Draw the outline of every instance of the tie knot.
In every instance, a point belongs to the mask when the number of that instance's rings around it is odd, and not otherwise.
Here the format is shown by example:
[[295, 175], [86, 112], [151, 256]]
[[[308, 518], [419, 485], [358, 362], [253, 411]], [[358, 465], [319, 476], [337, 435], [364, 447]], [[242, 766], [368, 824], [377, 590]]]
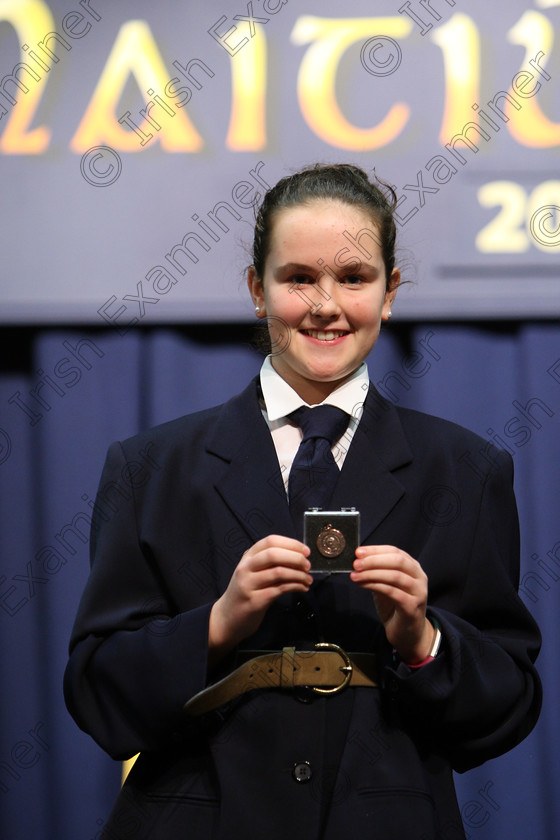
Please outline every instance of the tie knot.
[[288, 416], [303, 430], [303, 440], [314, 438], [323, 438], [328, 440], [331, 446], [342, 436], [348, 426], [349, 416], [346, 412], [336, 406], [328, 405], [322, 405], [311, 407], [303, 406], [293, 412]]

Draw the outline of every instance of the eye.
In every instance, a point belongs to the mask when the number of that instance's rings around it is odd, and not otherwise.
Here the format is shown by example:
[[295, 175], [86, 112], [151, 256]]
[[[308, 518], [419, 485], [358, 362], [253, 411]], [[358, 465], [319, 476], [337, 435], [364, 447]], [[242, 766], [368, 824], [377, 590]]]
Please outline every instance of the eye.
[[347, 275], [341, 279], [340, 283], [346, 285], [353, 287], [359, 287], [363, 282], [363, 278], [359, 275]]
[[315, 279], [309, 275], [301, 274], [291, 275], [290, 282], [294, 285], [300, 286], [304, 285], [308, 285], [314, 283]]

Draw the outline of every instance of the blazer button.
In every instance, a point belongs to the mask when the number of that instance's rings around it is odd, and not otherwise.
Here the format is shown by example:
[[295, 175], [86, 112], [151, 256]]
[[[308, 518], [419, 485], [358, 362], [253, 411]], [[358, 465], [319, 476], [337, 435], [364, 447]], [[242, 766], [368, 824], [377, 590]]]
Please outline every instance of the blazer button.
[[292, 775], [296, 782], [300, 783], [304, 783], [310, 781], [312, 776], [312, 772], [310, 764], [308, 761], [302, 761], [295, 764], [292, 771]]

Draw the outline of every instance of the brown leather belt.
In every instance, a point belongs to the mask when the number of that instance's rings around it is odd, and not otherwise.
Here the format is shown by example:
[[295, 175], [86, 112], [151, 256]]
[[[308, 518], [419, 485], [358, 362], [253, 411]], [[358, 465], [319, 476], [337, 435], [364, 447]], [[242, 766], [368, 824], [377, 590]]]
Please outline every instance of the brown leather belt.
[[364, 686], [375, 687], [377, 683], [376, 656], [370, 653], [347, 653], [337, 645], [329, 643], [318, 643], [313, 650], [301, 651], [289, 646], [280, 651], [254, 655], [258, 652], [241, 652], [245, 656], [251, 657], [244, 664], [216, 683], [209, 686], [191, 698], [183, 708], [188, 715], [197, 716], [212, 711], [233, 699], [247, 692], [258, 689], [274, 689], [289, 690], [298, 687], [306, 687], [318, 694], [329, 695], [336, 693], [348, 686]]

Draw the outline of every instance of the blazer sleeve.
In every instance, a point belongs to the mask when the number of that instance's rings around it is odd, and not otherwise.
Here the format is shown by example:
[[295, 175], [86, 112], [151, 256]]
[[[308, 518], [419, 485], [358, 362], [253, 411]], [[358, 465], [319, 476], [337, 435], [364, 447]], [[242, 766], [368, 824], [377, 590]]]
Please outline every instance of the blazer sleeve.
[[456, 557], [439, 558], [443, 562], [468, 562], [464, 588], [458, 601], [458, 610], [440, 607], [438, 596], [429, 605], [428, 613], [439, 622], [442, 634], [441, 651], [432, 662], [419, 669], [410, 669], [403, 663], [395, 663], [385, 670], [385, 685], [393, 711], [415, 729], [418, 739], [450, 760], [454, 769], [463, 772], [514, 747], [531, 731], [539, 715], [542, 696], [540, 680], [533, 664], [539, 652], [541, 640], [538, 627], [517, 594], [519, 578], [519, 527], [513, 488], [513, 463], [508, 453], [500, 453], [499, 466], [489, 470], [480, 497], [476, 528], [466, 552], [460, 541], [456, 542]]
[[[177, 738], [181, 727], [183, 705], [188, 698], [203, 688], [206, 682], [208, 623], [212, 603], [201, 603], [184, 612], [178, 612], [148, 549], [141, 544], [137, 519], [137, 492], [132, 483], [123, 484], [127, 463], [121, 444], [115, 443], [110, 447], [101, 479], [91, 529], [91, 573], [82, 598], [70, 640], [70, 656], [64, 679], [65, 698], [69, 710], [80, 727], [91, 735], [114, 759], [126, 759], [139, 751], [158, 748]], [[110, 495], [99, 496], [102, 488], [114, 489]]]

